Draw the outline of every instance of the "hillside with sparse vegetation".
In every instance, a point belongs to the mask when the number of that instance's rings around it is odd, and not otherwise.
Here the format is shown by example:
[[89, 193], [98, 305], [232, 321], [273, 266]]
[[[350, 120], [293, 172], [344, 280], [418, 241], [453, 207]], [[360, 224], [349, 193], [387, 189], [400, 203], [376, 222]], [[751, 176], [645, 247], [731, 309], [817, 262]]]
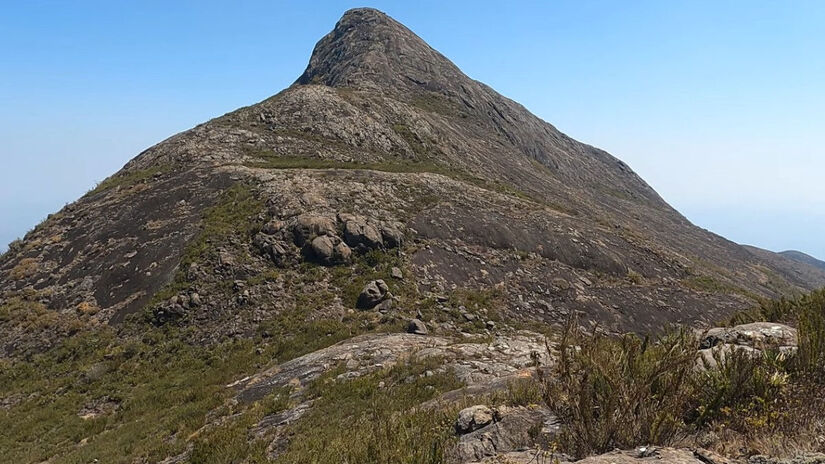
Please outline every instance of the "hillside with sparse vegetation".
[[306, 70], [292, 86], [267, 99], [198, 125], [142, 152], [119, 171], [15, 241], [0, 258], [0, 461], [20, 463], [521, 463], [580, 462], [584, 464], [662, 462], [693, 464], [819, 462], [823, 451], [823, 364], [825, 337], [825, 270], [793, 258], [738, 245], [691, 224], [618, 158], [570, 138], [519, 105], [469, 77], [405, 27], [375, 9], [351, 9], [316, 46]]

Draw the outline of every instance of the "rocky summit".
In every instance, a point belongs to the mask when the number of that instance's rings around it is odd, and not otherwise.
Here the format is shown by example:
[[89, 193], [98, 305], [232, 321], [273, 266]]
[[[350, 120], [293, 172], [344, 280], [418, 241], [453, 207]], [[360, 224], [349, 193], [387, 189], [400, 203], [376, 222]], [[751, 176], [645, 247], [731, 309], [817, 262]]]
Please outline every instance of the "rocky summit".
[[[624, 163], [604, 151], [574, 140], [487, 86], [472, 79], [403, 25], [373, 8], [349, 10], [315, 47], [308, 65], [294, 84], [269, 98], [204, 123], [147, 149], [87, 194], [46, 219], [0, 257], [0, 352], [5, 372], [0, 412], [6, 422], [28, 419], [39, 426], [16, 426], [14, 443], [0, 442], [15, 462], [300, 462], [322, 441], [334, 449], [352, 427], [351, 444], [407, 427], [397, 414], [434, 420], [409, 462], [485, 462], [498, 457], [533, 463], [543, 451], [529, 446], [551, 441], [560, 424], [528, 387], [513, 391], [512, 383], [535, 378], [537, 366], [553, 364], [544, 336], [570, 320], [607, 332], [657, 333], [671, 323], [707, 329], [762, 300], [801, 294], [825, 285], [825, 270], [807, 261], [739, 245], [691, 224]], [[610, 461], [651, 461], [656, 454], [688, 462], [714, 462], [699, 451], [627, 451], [602, 458]], [[467, 404], [469, 397], [518, 394], [531, 399], [495, 405]], [[391, 462], [357, 455], [335, 462]], [[375, 430], [359, 435], [372, 420], [386, 420]], [[357, 415], [368, 401], [372, 419]]]

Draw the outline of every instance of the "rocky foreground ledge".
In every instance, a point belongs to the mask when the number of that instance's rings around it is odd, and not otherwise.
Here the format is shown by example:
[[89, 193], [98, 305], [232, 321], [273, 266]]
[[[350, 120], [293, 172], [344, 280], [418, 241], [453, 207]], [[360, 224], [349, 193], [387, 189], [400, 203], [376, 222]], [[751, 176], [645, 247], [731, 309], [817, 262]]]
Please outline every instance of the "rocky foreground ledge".
[[[696, 448], [676, 448], [641, 447], [631, 450], [619, 450], [575, 461], [579, 464], [644, 464], [649, 463], [672, 464], [732, 464], [736, 463], [759, 464], [816, 464], [825, 463], [825, 454], [811, 454], [792, 459], [776, 459], [759, 455], [740, 461], [728, 459], [707, 450]], [[524, 450], [526, 451], [510, 452], [491, 458], [485, 459], [472, 464], [546, 464], [571, 462], [568, 457], [539, 450]]]
[[[825, 455], [808, 455], [792, 461], [784, 461], [758, 456], [736, 461], [700, 448], [663, 448], [642, 446], [636, 449], [617, 451], [576, 461], [571, 457], [553, 451], [555, 439], [564, 426], [537, 397], [535, 403], [513, 406], [484, 404], [497, 394], [505, 394], [518, 380], [537, 381], [537, 369], [546, 369], [555, 362], [548, 352], [545, 335], [523, 330], [489, 337], [467, 336], [465, 340], [411, 333], [368, 334], [349, 339], [238, 380], [226, 386], [235, 390], [237, 403], [252, 403], [287, 387], [291, 390], [292, 407], [263, 418], [254, 429], [254, 435], [275, 437], [270, 448], [270, 457], [278, 457], [278, 448], [288, 439], [288, 429], [312, 409], [314, 400], [304, 398], [306, 389], [323, 376], [334, 374], [331, 381], [340, 382], [364, 376], [412, 359], [438, 359], [437, 367], [419, 374], [426, 377], [451, 372], [463, 383], [463, 387], [443, 394], [416, 407], [424, 410], [452, 405], [458, 406], [454, 424], [456, 444], [450, 455], [455, 463], [505, 463], [520, 464], [578, 462], [590, 464], [628, 464], [648, 462], [720, 464], [746, 462], [750, 464], [795, 463], [825, 463]], [[766, 349], [775, 349], [782, 353], [792, 353], [797, 347], [797, 334], [795, 328], [775, 323], [751, 323], [733, 327], [715, 328], [697, 333], [698, 369], [715, 368], [714, 364], [736, 350], [754, 354]]]

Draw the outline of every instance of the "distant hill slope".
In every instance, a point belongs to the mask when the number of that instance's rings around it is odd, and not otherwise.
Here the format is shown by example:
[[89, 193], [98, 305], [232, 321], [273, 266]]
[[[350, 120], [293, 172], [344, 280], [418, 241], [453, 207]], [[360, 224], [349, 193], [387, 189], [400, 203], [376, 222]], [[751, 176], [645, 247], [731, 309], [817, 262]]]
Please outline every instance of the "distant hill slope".
[[815, 282], [819, 277], [825, 268], [821, 267], [810, 261], [802, 260], [796, 253], [822, 264], [822, 263], [807, 255], [797, 252], [786, 252], [778, 253], [752, 246], [744, 245], [743, 247], [761, 260], [769, 265], [771, 269], [778, 273], [772, 277], [776, 281], [783, 279], [787, 279], [794, 282]]
[[811, 256], [802, 252], [793, 250], [789, 250], [778, 253], [781, 255], [804, 264], [810, 265], [819, 269], [825, 270], [825, 262]]

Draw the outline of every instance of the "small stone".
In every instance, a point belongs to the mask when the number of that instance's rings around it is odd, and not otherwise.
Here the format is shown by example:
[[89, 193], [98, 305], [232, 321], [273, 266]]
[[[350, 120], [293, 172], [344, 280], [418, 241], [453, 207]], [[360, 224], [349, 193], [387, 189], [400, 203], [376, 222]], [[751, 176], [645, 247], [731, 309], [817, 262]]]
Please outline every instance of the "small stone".
[[425, 323], [419, 319], [412, 319], [408, 324], [407, 328], [407, 332], [412, 334], [425, 335], [429, 333]]
[[387, 312], [392, 309], [393, 305], [393, 299], [389, 298], [388, 298], [376, 305], [374, 309], [378, 311], [379, 312], [383, 313]]
[[465, 434], [479, 429], [493, 422], [493, 411], [485, 405], [476, 405], [464, 409], [460, 411], [455, 425], [455, 429], [458, 434]]
[[397, 267], [392, 267], [391, 270], [390, 274], [392, 278], [399, 279], [399, 280], [403, 279], [403, 274], [401, 270]]
[[282, 230], [284, 226], [284, 222], [279, 220], [273, 220], [268, 222], [262, 227], [261, 231], [265, 234], [269, 235], [273, 235], [277, 233]]
[[494, 330], [496, 325], [494, 321], [490, 320], [487, 320], [485, 326], [490, 330]]
[[196, 307], [200, 306], [202, 304], [201, 299], [199, 294], [195, 292], [190, 295], [189, 301], [191, 306]]

